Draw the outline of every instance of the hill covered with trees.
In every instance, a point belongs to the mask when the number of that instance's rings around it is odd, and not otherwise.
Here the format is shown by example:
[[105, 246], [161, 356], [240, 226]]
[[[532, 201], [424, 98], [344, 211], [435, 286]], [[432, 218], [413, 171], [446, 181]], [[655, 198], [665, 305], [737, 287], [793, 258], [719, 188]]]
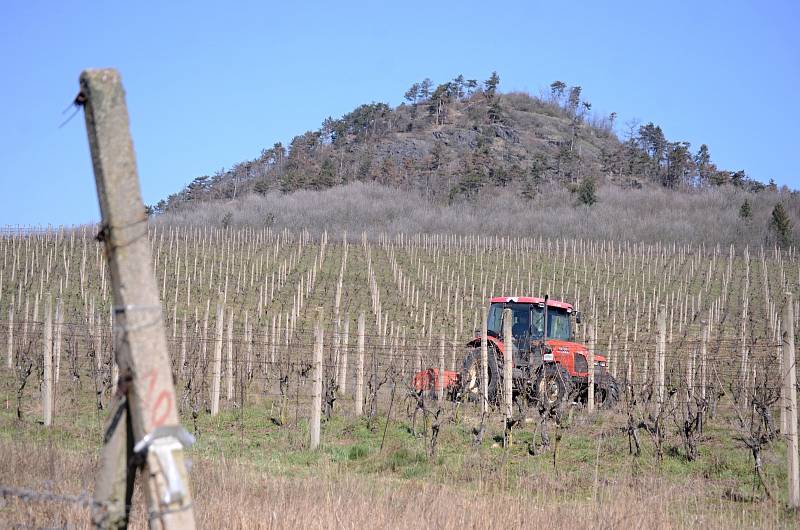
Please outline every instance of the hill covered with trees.
[[[567, 190], [578, 204], [590, 206], [597, 201], [599, 188], [612, 188], [614, 196], [627, 190], [673, 190], [676, 197], [697, 192], [731, 189], [739, 202], [733, 206], [744, 220], [753, 219], [753, 205], [766, 205], [765, 200], [748, 200], [741, 197], [762, 192], [775, 195], [777, 203], [794, 197], [788, 190], [749, 178], [744, 171], [717, 168], [707, 145], [691, 146], [688, 142], [668, 140], [658, 124], [630, 122], [620, 126], [615, 112], [604, 116], [593, 111], [581, 88], [556, 80], [539, 96], [516, 92], [502, 93], [497, 72], [484, 81], [459, 77], [436, 86], [429, 78], [413, 84], [404, 94], [405, 102], [395, 108], [385, 103], [368, 103], [339, 118], [326, 118], [319, 128], [294, 137], [288, 146], [276, 142], [257, 157], [211, 175], [198, 176], [182, 190], [149, 208], [152, 214], [178, 213], [200, 202], [238, 200], [250, 195], [261, 196], [327, 189], [357, 183], [386, 187], [416, 194], [439, 206], [468, 205], [491, 196], [512, 196], [524, 203], [555, 190]], [[791, 237], [794, 208], [784, 209], [777, 213], [787, 220], [782, 224]], [[767, 215], [769, 211], [756, 213], [756, 217]]]

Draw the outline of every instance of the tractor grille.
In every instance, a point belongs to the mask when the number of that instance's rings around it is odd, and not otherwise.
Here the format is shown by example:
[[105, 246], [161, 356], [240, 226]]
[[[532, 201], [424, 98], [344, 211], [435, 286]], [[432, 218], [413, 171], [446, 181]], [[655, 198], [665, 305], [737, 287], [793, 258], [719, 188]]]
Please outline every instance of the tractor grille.
[[588, 371], [588, 364], [585, 356], [582, 355], [575, 351], [574, 356], [574, 367], [575, 371], [580, 373], [584, 373]]

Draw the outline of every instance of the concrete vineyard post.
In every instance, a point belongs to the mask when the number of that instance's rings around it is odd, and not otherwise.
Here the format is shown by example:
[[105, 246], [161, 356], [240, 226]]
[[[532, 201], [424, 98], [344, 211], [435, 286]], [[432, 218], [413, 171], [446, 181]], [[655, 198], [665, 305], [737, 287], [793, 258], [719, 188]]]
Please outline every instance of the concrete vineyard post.
[[214, 355], [212, 363], [212, 383], [211, 406], [211, 416], [217, 415], [219, 411], [219, 407], [221, 380], [221, 365], [224, 322], [224, 307], [221, 305], [217, 305], [216, 313], [214, 351]]
[[357, 354], [356, 383], [354, 409], [356, 416], [360, 416], [363, 412], [363, 394], [364, 372], [365, 338], [365, 311], [359, 313], [357, 328], [358, 339], [357, 340]]
[[322, 370], [323, 348], [323, 337], [322, 308], [317, 308], [315, 322], [315, 340], [313, 353], [312, 374], [312, 391], [311, 414], [309, 427], [310, 445], [310, 449], [314, 450], [320, 445], [320, 429], [322, 397], [322, 383], [323, 375]]
[[182, 379], [184, 374], [184, 367], [186, 363], [187, 349], [187, 329], [186, 331], [187, 319], [184, 314], [181, 321], [180, 344], [180, 354], [177, 373], [178, 373], [178, 379]]
[[253, 324], [249, 323], [247, 317], [247, 311], [245, 314], [245, 331], [246, 353], [246, 369], [245, 376], [241, 379], [248, 380], [253, 377], [253, 367], [252, 369], [254, 352], [253, 335]]
[[[700, 364], [700, 381], [699, 388], [701, 401], [705, 403], [707, 388], [707, 344], [710, 332], [709, 326], [707, 322], [703, 322], [703, 325], [701, 333]], [[702, 414], [700, 418], [700, 428], [702, 432], [704, 422], [704, 418], [705, 414]]]
[[49, 292], [45, 297], [44, 311], [45, 311], [44, 319], [43, 342], [43, 383], [42, 396], [43, 406], [43, 419], [45, 427], [52, 425], [53, 403], [53, 368], [52, 343], [53, 329], [51, 299]]
[[596, 337], [594, 327], [592, 324], [588, 324], [587, 327], [588, 340], [587, 373], [587, 409], [590, 413], [595, 409], [595, 363]]
[[798, 424], [796, 363], [794, 317], [793, 297], [791, 292], [785, 292], [783, 324], [785, 329], [783, 340], [784, 367], [783, 384], [784, 401], [787, 407], [786, 430], [787, 447], [788, 503], [791, 509], [800, 509], [800, 469], [798, 463]]
[[440, 341], [440, 350], [438, 368], [438, 373], [437, 375], [435, 389], [437, 393], [437, 398], [441, 404], [444, 396], [444, 389], [445, 385], [444, 383], [445, 361], [445, 336], [444, 329], [442, 329]]
[[201, 343], [201, 359], [204, 365], [205, 364], [207, 357], [208, 331], [208, 324], [210, 304], [210, 299], [207, 299], [206, 307], [205, 309], [202, 328]]
[[226, 375], [226, 398], [228, 401], [232, 401], [234, 397], [234, 381], [233, 374], [234, 370], [233, 353], [233, 329], [234, 321], [233, 317], [234, 313], [232, 309], [228, 313], [226, 343], [226, 367], [225, 371]]
[[[194, 516], [187, 474], [184, 464], [181, 438], [186, 439], [189, 435], [160, 435], [157, 428], [179, 430], [175, 390], [172, 382], [162, 313], [147, 234], [147, 219], [141, 197], [123, 90], [119, 74], [113, 68], [82, 71], [79, 100], [84, 104], [86, 124], [102, 219], [102, 229], [98, 238], [104, 242], [113, 289], [114, 312], [124, 338], [117, 353], [121, 379], [126, 381], [127, 392], [112, 405], [97, 477], [94, 500], [98, 505], [93, 514], [95, 524], [102, 527], [127, 526], [135, 467], [127, 464], [136, 440], [145, 444], [143, 477], [145, 498], [151, 515], [149, 522], [150, 528], [168, 529], [194, 529]], [[175, 471], [168, 480], [163, 470], [168, 464]]]
[[454, 371], [456, 370], [456, 359], [458, 347], [458, 330], [454, 327], [453, 340], [452, 344], [451, 359], [451, 370]]
[[8, 314], [8, 322], [7, 345], [7, 367], [9, 370], [13, 368], [14, 354], [13, 344], [14, 326], [14, 306], [13, 300], [9, 307]]
[[489, 406], [488, 397], [488, 309], [484, 306], [482, 309], [481, 345], [481, 374], [480, 378], [481, 384], [482, 408], [482, 414], [488, 413]]
[[504, 387], [503, 391], [504, 403], [505, 431], [505, 444], [508, 448], [512, 443], [511, 432], [511, 426], [513, 411], [513, 353], [513, 310], [508, 308], [503, 310], [503, 330], [504, 360], [503, 367], [504, 375], [503, 379]]
[[661, 304], [657, 318], [658, 332], [658, 358], [656, 370], [658, 379], [657, 390], [658, 401], [659, 405], [663, 404], [665, 388], [665, 365], [666, 343], [666, 314], [664, 306]]
[[778, 367], [781, 379], [780, 384], [778, 401], [778, 405], [780, 413], [779, 422], [779, 429], [781, 433], [785, 433], [787, 429], [787, 414], [788, 406], [787, 399], [788, 397], [785, 392], [785, 375], [784, 338], [785, 328], [781, 322], [779, 328], [777, 350]]
[[272, 320], [272, 324], [270, 346], [270, 350], [269, 363], [274, 366], [277, 350], [277, 343], [279, 334], [280, 318], [280, 314], [278, 313], [273, 315]]
[[55, 311], [53, 352], [54, 366], [54, 384], [57, 386], [59, 382], [60, 374], [63, 325], [63, 312], [62, 299], [57, 297]]
[[340, 369], [338, 387], [339, 385], [339, 390], [342, 394], [346, 393], [347, 374], [348, 364], [349, 323], [350, 325], [349, 314], [345, 318], [342, 335], [340, 339], [341, 343], [340, 350]]

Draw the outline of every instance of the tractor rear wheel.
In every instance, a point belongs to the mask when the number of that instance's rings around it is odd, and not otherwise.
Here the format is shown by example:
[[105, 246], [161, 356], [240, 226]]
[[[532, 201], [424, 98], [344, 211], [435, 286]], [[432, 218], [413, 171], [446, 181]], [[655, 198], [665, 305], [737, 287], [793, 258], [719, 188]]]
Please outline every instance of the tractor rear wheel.
[[619, 389], [616, 380], [609, 373], [603, 385], [598, 386], [595, 392], [595, 401], [598, 407], [604, 409], [610, 409], [615, 406], [619, 399]]
[[[464, 361], [460, 376], [460, 389], [461, 397], [470, 401], [476, 402], [480, 402], [482, 393], [481, 384], [482, 369], [481, 368], [481, 355], [480, 348], [474, 348], [467, 355]], [[499, 370], [493, 347], [489, 347], [487, 356], [488, 364], [487, 371], [488, 375], [487, 390], [487, 395], [489, 403], [495, 403], [497, 398], [497, 391], [499, 375]]]
[[540, 405], [549, 408], [553, 408], [559, 406], [568, 399], [572, 392], [573, 387], [571, 379], [568, 373], [562, 368], [556, 365], [544, 365], [539, 371], [534, 384], [534, 389], [537, 395]]

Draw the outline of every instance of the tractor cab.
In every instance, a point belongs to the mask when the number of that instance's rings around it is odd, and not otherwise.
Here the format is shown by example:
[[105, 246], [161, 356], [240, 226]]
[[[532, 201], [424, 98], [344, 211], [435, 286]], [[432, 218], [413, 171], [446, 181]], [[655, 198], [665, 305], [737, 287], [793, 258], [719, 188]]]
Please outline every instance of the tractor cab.
[[527, 349], [530, 344], [535, 341], [548, 340], [572, 341], [573, 337], [572, 317], [575, 316], [577, 321], [580, 322], [580, 314], [574, 311], [570, 304], [549, 299], [532, 297], [496, 297], [491, 299], [491, 303], [488, 315], [488, 334], [496, 338], [501, 338], [503, 329], [503, 313], [505, 309], [511, 309], [513, 313], [512, 332], [515, 345], [519, 348]]

